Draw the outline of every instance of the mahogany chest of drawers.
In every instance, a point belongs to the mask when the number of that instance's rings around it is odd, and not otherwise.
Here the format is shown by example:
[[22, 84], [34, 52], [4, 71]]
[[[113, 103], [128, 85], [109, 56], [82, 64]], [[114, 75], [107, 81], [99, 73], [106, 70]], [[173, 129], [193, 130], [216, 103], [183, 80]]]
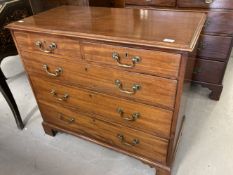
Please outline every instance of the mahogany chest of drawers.
[[199, 84], [210, 89], [211, 91], [209, 98], [216, 100], [219, 100], [223, 87], [223, 81], [225, 72], [232, 48], [233, 34], [233, 0], [122, 0], [120, 5], [116, 3], [116, 6], [131, 8], [145, 8], [150, 9], [163, 8], [167, 8], [167, 10], [172, 10], [176, 9], [181, 10], [186, 10], [196, 12], [204, 12], [207, 14], [207, 18], [206, 23], [202, 31], [202, 35], [198, 45], [196, 65], [193, 74], [193, 81], [195, 84]]
[[25, 19], [8, 25], [12, 33], [26, 70], [43, 118], [43, 126], [46, 133], [53, 136], [58, 131], [66, 132], [88, 140], [134, 157], [156, 168], [157, 175], [170, 175], [172, 165], [183, 122], [185, 98], [187, 96], [195, 59], [196, 44], [207, 16], [203, 13], [195, 13], [174, 11], [154, 11], [130, 9], [95, 8], [71, 6], [63, 6]]

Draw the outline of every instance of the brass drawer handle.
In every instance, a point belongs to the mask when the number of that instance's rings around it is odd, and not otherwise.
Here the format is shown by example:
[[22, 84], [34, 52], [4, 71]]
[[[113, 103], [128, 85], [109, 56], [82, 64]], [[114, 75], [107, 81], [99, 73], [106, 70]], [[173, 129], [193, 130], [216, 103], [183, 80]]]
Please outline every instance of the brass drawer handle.
[[52, 42], [48, 47], [47, 50], [44, 45], [45, 43], [46, 42], [42, 43], [41, 41], [36, 41], [35, 44], [37, 47], [38, 48], [40, 48], [38, 49], [45, 53], [52, 53], [57, 47], [56, 43]]
[[141, 86], [137, 84], [134, 84], [132, 87], [132, 91], [124, 90], [123, 87], [122, 82], [119, 80], [115, 80], [115, 85], [119, 88], [120, 92], [121, 92], [131, 95], [135, 94], [137, 91], [141, 89]]
[[135, 67], [136, 63], [139, 63], [141, 60], [142, 59], [138, 56], [133, 56], [132, 59], [132, 64], [125, 64], [121, 63], [120, 55], [116, 52], [113, 52], [112, 54], [112, 58], [117, 62], [118, 66], [126, 68], [130, 68]]
[[50, 93], [50, 95], [51, 93], [53, 97], [54, 96], [57, 100], [62, 101], [66, 101], [68, 99], [69, 95], [67, 93], [63, 95], [60, 97], [59, 96], [55, 90], [53, 88]]
[[117, 111], [124, 120], [129, 121], [135, 121], [140, 117], [140, 113], [138, 112], [134, 112], [131, 116], [127, 117], [124, 117], [124, 110], [121, 108], [117, 108]]
[[198, 50], [200, 51], [206, 48], [207, 47], [207, 43], [203, 42], [200, 42], [199, 45]]
[[73, 118], [65, 118], [62, 114], [58, 114], [60, 115], [58, 116], [60, 120], [63, 120], [61, 121], [68, 123], [66, 124], [71, 124], [75, 122], [75, 119]]
[[214, 0], [205, 0], [206, 5], [207, 4], [210, 4], [214, 2]]
[[117, 134], [117, 136], [121, 142], [121, 144], [132, 147], [133, 146], [135, 146], [140, 143], [139, 139], [133, 139], [132, 143], [127, 142], [125, 139], [124, 135], [122, 134]]
[[47, 64], [45, 64], [44, 63], [43, 68], [48, 75], [51, 76], [56, 77], [60, 76], [62, 72], [62, 68], [60, 67], [59, 67], [55, 69], [55, 73], [49, 72], [49, 68]]

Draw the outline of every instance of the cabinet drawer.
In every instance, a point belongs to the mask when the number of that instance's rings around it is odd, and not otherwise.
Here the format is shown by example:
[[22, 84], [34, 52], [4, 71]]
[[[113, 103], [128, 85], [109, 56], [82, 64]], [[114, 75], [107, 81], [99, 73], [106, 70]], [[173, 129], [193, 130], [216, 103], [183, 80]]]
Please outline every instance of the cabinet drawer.
[[197, 55], [200, 57], [203, 57], [214, 60], [224, 61], [228, 58], [229, 50], [230, 52], [231, 42], [232, 38], [230, 37], [213, 36], [209, 35], [202, 35], [200, 38], [200, 43], [199, 43]]
[[65, 108], [60, 107], [56, 107], [51, 105], [39, 103], [39, 106], [44, 120], [49, 123], [54, 124], [66, 130], [78, 133], [96, 140], [101, 141], [112, 146], [116, 147], [136, 155], [142, 156], [150, 160], [162, 163], [165, 163], [167, 154], [168, 140], [157, 137], [132, 129], [119, 125], [115, 125], [108, 123], [102, 121], [85, 115], [76, 113]]
[[203, 32], [206, 33], [219, 33], [224, 34], [233, 35], [233, 23], [230, 21], [233, 21], [233, 11], [229, 12], [213, 11], [209, 11], [205, 25], [203, 29]]
[[218, 84], [222, 82], [223, 72], [224, 74], [225, 64], [227, 63], [215, 61], [204, 60], [202, 59], [197, 59], [197, 60], [193, 75], [193, 80], [198, 81], [210, 83], [214, 83]]
[[43, 54], [51, 55], [52, 56], [73, 57], [77, 58], [81, 58], [79, 41], [76, 39], [69, 38], [61, 36], [56, 36], [52, 35], [42, 34], [14, 31], [14, 33], [16, 40], [18, 46], [20, 50], [25, 51], [31, 51]]
[[[167, 79], [154, 76], [147, 75], [118, 70], [100, 66], [93, 64], [89, 64], [81, 61], [79, 62], [70, 62], [60, 59], [54, 57], [50, 57], [43, 55], [32, 54], [24, 52], [22, 55], [24, 63], [29, 74], [33, 72], [37, 75], [41, 75], [48, 79], [60, 81], [62, 83], [74, 85], [100, 92], [117, 96], [141, 102], [152, 105], [157, 105], [167, 107], [173, 109], [176, 94], [177, 82], [176, 80]], [[61, 75], [56, 77], [48, 75], [42, 67], [46, 64], [48, 67], [49, 71], [56, 72], [55, 70], [62, 69]]]
[[178, 0], [178, 6], [181, 7], [189, 7], [206, 8], [218, 8], [229, 9], [233, 9], [233, 1], [231, 0]]
[[154, 51], [139, 49], [134, 49], [130, 48], [113, 46], [101, 44], [87, 43], [82, 44], [84, 54], [84, 58], [89, 61], [99, 62], [100, 63], [105, 64], [119, 68], [129, 71], [144, 73], [174, 78], [178, 77], [181, 55], [177, 54], [173, 54], [159, 51]]
[[[160, 135], [158, 136], [169, 138], [170, 134], [170, 130], [173, 112], [166, 110], [130, 101], [115, 97], [110, 96], [95, 92], [73, 87], [56, 84], [42, 80], [38, 78], [31, 76], [30, 78], [34, 87], [37, 99], [41, 101], [45, 101], [50, 103], [62, 105], [72, 107], [87, 113], [94, 113], [98, 115], [101, 119], [120, 124], [147, 132], [151, 134]], [[63, 98], [64, 94], [68, 94], [70, 96], [62, 101], [57, 99], [58, 97]], [[49, 94], [53, 89], [58, 95]]]
[[152, 5], [159, 6], [175, 6], [176, 4], [176, 0], [126, 0], [125, 3], [125, 4], [132, 5], [137, 5], [148, 6]]

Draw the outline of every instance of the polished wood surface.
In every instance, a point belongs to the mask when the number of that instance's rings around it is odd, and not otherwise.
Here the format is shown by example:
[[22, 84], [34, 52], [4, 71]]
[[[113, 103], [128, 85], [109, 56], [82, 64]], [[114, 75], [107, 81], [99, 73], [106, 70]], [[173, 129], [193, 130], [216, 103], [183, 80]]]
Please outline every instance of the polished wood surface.
[[222, 9], [220, 8], [229, 9], [233, 9], [233, 5], [232, 0], [178, 0], [177, 2], [179, 7], [190, 7], [195, 8], [193, 7], [204, 8], [213, 8]]
[[166, 7], [164, 6], [172, 7], [173, 5], [173, 8], [176, 4], [176, 0], [139, 0], [141, 1], [135, 0], [125, 0], [126, 5], [127, 4], [134, 5], [139, 5], [150, 6], [154, 5], [158, 6], [162, 6]]
[[[152, 11], [133, 9], [135, 10], [130, 9], [91, 7], [63, 6], [48, 11], [48, 12], [33, 16], [25, 19], [23, 23], [17, 22], [7, 26], [9, 28], [17, 30], [34, 31], [34, 32], [39, 31], [45, 33], [52, 33], [54, 34], [71, 36], [83, 38], [90, 38], [98, 40], [106, 40], [114, 42], [129, 43], [137, 45], [148, 46], [162, 48], [175, 49], [187, 51], [192, 51], [198, 38], [199, 33], [201, 32], [202, 24], [205, 20], [205, 16], [203, 13], [199, 13], [164, 11]], [[74, 22], [69, 19], [74, 19], [80, 22]]]
[[200, 42], [198, 48], [197, 56], [200, 57], [211, 60], [224, 61], [226, 61], [228, 58], [228, 53], [231, 48], [230, 49], [231, 45], [232, 38], [230, 37], [217, 36], [207, 35], [202, 35], [200, 39]]
[[[48, 105], [46, 107], [43, 103], [39, 103], [40, 108], [43, 117], [45, 121], [54, 124], [63, 128], [83, 134], [95, 139], [100, 140], [108, 144], [110, 144], [132, 153], [139, 155], [142, 155], [150, 160], [155, 161], [162, 163], [166, 163], [167, 149], [168, 141], [148, 134], [119, 125], [115, 125], [108, 123], [99, 120], [94, 117], [89, 117], [80, 113], [76, 113], [69, 110], [65, 108]], [[121, 142], [118, 136], [118, 134], [124, 135], [126, 143], [132, 144], [134, 139], [138, 139], [139, 143], [134, 146], [127, 145]], [[74, 122], [68, 122], [72, 120]]]
[[[18, 48], [41, 112], [43, 117], [43, 128], [46, 133], [53, 136], [59, 131], [72, 134], [134, 157], [157, 168], [157, 175], [170, 175], [172, 164], [178, 144], [182, 119], [185, 112], [185, 98], [188, 92], [195, 59], [196, 45], [204, 23], [205, 14], [175, 11], [169, 12], [160, 10], [155, 12], [127, 9], [62, 7], [37, 15], [32, 18], [25, 19], [23, 23], [15, 23], [8, 26], [11, 30]], [[168, 44], [160, 43], [154, 40], [153, 36], [160, 37], [166, 36], [167, 41], [171, 42], [171, 35], [188, 42], [189, 50], [185, 44], [177, 46], [176, 42]], [[53, 12], [56, 16], [67, 10], [68, 15], [56, 21], [66, 20], [62, 26], [53, 21], [49, 26], [50, 19], [49, 15]], [[123, 25], [129, 28], [121, 28], [123, 23], [109, 27], [110, 22], [118, 22], [122, 21], [122, 15], [128, 15], [127, 19], [135, 19]], [[178, 28], [174, 23], [174, 17], [180, 19], [175, 21], [183, 21], [184, 27], [179, 27], [183, 32], [181, 37], [179, 32], [174, 33]], [[70, 17], [75, 14], [79, 14], [86, 20], [74, 21]], [[172, 27], [157, 31], [165, 23]], [[146, 14], [145, 20], [138, 16], [141, 12]], [[161, 17], [165, 14], [167, 21], [152, 17]], [[87, 29], [84, 33], [73, 32], [80, 30]], [[105, 22], [105, 26], [100, 26], [100, 22]], [[115, 37], [120, 34], [125, 38]], [[68, 28], [71, 26], [77, 26], [77, 28]], [[88, 26], [92, 20], [92, 27]], [[181, 18], [181, 13], [186, 16]]]

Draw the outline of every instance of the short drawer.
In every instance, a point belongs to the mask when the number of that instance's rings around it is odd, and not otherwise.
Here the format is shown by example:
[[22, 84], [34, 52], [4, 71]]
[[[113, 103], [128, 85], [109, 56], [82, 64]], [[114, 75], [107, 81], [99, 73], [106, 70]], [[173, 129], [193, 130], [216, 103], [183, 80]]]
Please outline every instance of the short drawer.
[[212, 35], [202, 35], [200, 38], [200, 40], [197, 53], [198, 57], [205, 57], [205, 59], [209, 59], [213, 60], [224, 61], [228, 58], [231, 47], [231, 43], [232, 37], [210, 36]]
[[150, 5], [157, 6], [175, 6], [176, 4], [176, 0], [125, 0], [125, 4], [128, 5], [135, 5], [150, 6]]
[[[177, 85], [177, 80], [173, 80], [154, 76], [124, 71], [114, 69], [93, 64], [89, 64], [85, 62], [69, 62], [64, 60], [46, 56], [44, 55], [32, 54], [25, 52], [21, 53], [26, 69], [29, 74], [33, 73], [37, 75], [41, 75], [45, 78], [51, 80], [58, 81], [62, 83], [78, 86], [100, 92], [117, 96], [139, 102], [145, 103], [150, 105], [154, 105], [166, 107], [173, 109], [175, 100]], [[58, 72], [58, 76], [53, 76]], [[48, 72], [52, 72], [52, 75]]]
[[[57, 104], [77, 109], [87, 113], [94, 113], [98, 115], [100, 119], [106, 120], [111, 122], [116, 123], [130, 127], [147, 132], [151, 134], [157, 135], [162, 137], [169, 138], [170, 134], [170, 130], [173, 112], [171, 111], [142, 104], [103, 94], [95, 92], [63, 85], [61, 85], [45, 81], [41, 79], [31, 76], [31, 80], [34, 87], [34, 91], [38, 100], [41, 101], [45, 101], [52, 104]], [[68, 95], [67, 99], [64, 97], [66, 93]], [[50, 93], [54, 90], [56, 94]]]
[[174, 54], [158, 51], [154, 51], [139, 49], [135, 49], [123, 47], [114, 46], [102, 44], [90, 43], [84, 43], [82, 44], [84, 55], [84, 57], [86, 60], [100, 63], [105, 64], [119, 68], [129, 71], [151, 74], [152, 75], [157, 75], [167, 77], [177, 78], [178, 77], [181, 55], [179, 54]]
[[225, 68], [225, 64], [227, 63], [215, 61], [211, 61], [202, 59], [197, 59], [197, 60], [193, 75], [193, 80], [198, 81], [210, 83], [214, 83], [218, 84], [222, 82], [223, 75]]
[[233, 35], [233, 23], [230, 21], [233, 21], [233, 11], [209, 11], [208, 14], [206, 22], [204, 27], [203, 30], [204, 33], [217, 33], [224, 34]]
[[218, 8], [229, 9], [233, 9], [233, 1], [231, 0], [178, 0], [178, 2], [177, 2], [179, 7], [189, 7], [206, 8], [216, 8], [220, 9]]
[[102, 142], [111, 146], [116, 147], [136, 155], [142, 156], [152, 161], [160, 162], [161, 163], [165, 163], [167, 154], [168, 140], [157, 137], [132, 129], [119, 125], [114, 125], [82, 114], [71, 111], [65, 108], [60, 107], [56, 107], [51, 105], [39, 103], [39, 106], [44, 120], [49, 123], [59, 126], [60, 128], [80, 134]]
[[20, 50], [25, 51], [30, 51], [48, 55], [55, 56], [70, 57], [81, 58], [79, 41], [76, 39], [69, 38], [61, 36], [50, 35], [25, 32], [14, 31], [14, 33], [16, 40], [18, 46]]

